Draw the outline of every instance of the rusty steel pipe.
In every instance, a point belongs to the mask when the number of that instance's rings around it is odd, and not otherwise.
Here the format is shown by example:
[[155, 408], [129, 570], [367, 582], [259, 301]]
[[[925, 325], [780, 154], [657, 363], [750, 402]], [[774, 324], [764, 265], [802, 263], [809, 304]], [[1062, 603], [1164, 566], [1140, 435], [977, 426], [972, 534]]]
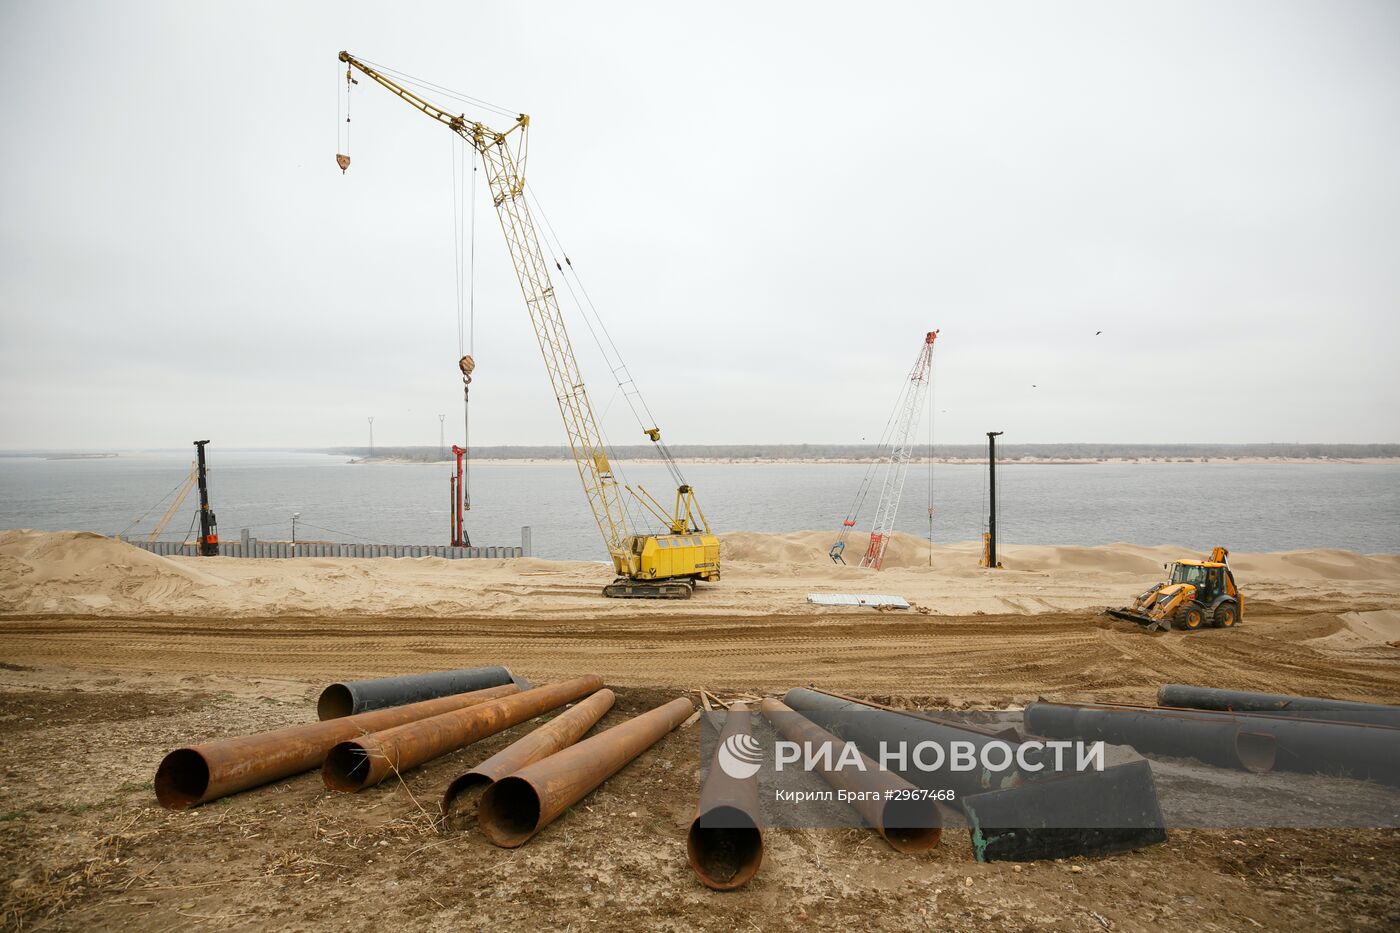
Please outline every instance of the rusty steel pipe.
[[[877, 763], [861, 752], [867, 770], [821, 769], [822, 777], [835, 788], [852, 792], [856, 798], [849, 803], [894, 850], [903, 853], [927, 851], [937, 845], [941, 838], [942, 818], [934, 802], [922, 799], [914, 786], [897, 775], [881, 769]], [[842, 741], [778, 699], [767, 698], [762, 701], [761, 710], [770, 723], [791, 741], [814, 747], [844, 745]], [[838, 760], [840, 756], [834, 752], [829, 760]]]
[[760, 825], [759, 793], [757, 771], [746, 778], [734, 778], [722, 768], [719, 757], [723, 749], [757, 750], [757, 743], [752, 737], [752, 715], [748, 706], [738, 703], [726, 713], [715, 756], [701, 791], [697, 814], [690, 827], [687, 838], [688, 862], [702, 883], [713, 890], [733, 890], [747, 883], [760, 868], [763, 857], [763, 837]]
[[495, 782], [483, 794], [478, 806], [478, 824], [489, 840], [498, 846], [512, 848], [522, 845], [570, 806], [580, 800], [679, 725], [694, 712], [693, 704], [687, 698], [679, 698], [553, 754]]
[[481, 793], [494, 782], [573, 744], [611, 709], [615, 701], [614, 691], [604, 688], [480, 763], [454, 780], [445, 792], [441, 806], [448, 828], [464, 830], [469, 820], [475, 820], [477, 802]]
[[323, 780], [328, 790], [354, 792], [376, 785], [393, 773], [401, 773], [448, 752], [458, 749], [575, 700], [601, 688], [604, 682], [598, 675], [587, 675], [556, 684], [547, 685], [471, 707], [452, 711], [337, 743], [326, 756], [322, 768]]
[[312, 723], [176, 749], [165, 756], [156, 773], [154, 787], [158, 802], [168, 809], [184, 809], [318, 767], [330, 749], [338, 743], [359, 734], [390, 728], [404, 723], [485, 702], [519, 692], [516, 685], [508, 684], [487, 689]]

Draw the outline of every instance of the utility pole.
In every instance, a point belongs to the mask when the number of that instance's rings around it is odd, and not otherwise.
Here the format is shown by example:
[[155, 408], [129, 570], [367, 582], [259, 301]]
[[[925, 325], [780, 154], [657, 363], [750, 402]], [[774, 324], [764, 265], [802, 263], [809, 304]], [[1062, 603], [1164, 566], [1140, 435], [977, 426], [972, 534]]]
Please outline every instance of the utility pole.
[[439, 459], [445, 459], [445, 414], [439, 414], [440, 426], [440, 440]]
[[206, 439], [193, 442], [197, 449], [197, 475], [200, 500], [199, 522], [200, 526], [200, 534], [197, 542], [199, 554], [203, 556], [218, 556], [219, 548], [215, 514], [209, 509], [205, 447], [210, 441]]
[[292, 514], [292, 538], [291, 542], [294, 548], [296, 544], [296, 523], [300, 515], [299, 511]]
[[987, 434], [989, 446], [988, 460], [989, 464], [989, 508], [988, 531], [984, 540], [984, 555], [981, 566], [991, 569], [1000, 569], [1001, 565], [997, 557], [997, 526], [996, 467], [995, 438], [1004, 433], [1000, 431], [989, 431]]
[[374, 455], [373, 426], [374, 418], [373, 416], [368, 416], [369, 432], [369, 453], [368, 455], [371, 459]]

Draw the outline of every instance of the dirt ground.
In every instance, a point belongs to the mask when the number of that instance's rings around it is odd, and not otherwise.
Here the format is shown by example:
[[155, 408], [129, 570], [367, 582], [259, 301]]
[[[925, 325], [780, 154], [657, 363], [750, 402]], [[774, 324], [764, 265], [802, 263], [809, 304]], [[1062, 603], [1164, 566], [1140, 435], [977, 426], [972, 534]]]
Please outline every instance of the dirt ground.
[[0, 733], [6, 752], [0, 771], [0, 892], [5, 926], [26, 929], [157, 928], [369, 930], [397, 922], [418, 929], [775, 929], [1106, 930], [1395, 929], [1400, 923], [1400, 830], [1174, 831], [1165, 845], [1111, 857], [1013, 865], [975, 863], [965, 833], [950, 832], [929, 856], [899, 856], [868, 830], [770, 830], [763, 869], [745, 890], [720, 895], [699, 886], [686, 863], [684, 837], [696, 800], [699, 724], [671, 734], [519, 850], [497, 850], [475, 832], [441, 833], [436, 802], [449, 780], [530, 728], [524, 724], [358, 795], [331, 794], [314, 772], [181, 813], [156, 807], [150, 784], [159, 758], [177, 745], [312, 720], [318, 688], [334, 679], [504, 662], [536, 683], [596, 671], [619, 693], [604, 726], [701, 687], [717, 692], [776, 692], [804, 683], [912, 704], [1003, 707], [1038, 697], [1150, 702], [1159, 683], [1174, 681], [1400, 702], [1400, 651], [1385, 646], [1331, 647], [1330, 636], [1347, 630], [1343, 598], [1298, 607], [1255, 602], [1240, 628], [1151, 636], [1087, 610], [1020, 615], [931, 616], [863, 611], [775, 617], [676, 612], [664, 619], [615, 611], [590, 618], [155, 618], [0, 616]]

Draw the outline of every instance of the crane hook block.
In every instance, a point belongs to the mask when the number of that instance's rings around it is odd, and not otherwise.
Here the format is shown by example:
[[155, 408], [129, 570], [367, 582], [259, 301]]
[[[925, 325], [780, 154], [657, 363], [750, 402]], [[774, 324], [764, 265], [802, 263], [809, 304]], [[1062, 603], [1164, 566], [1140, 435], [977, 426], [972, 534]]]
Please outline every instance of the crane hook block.
[[345, 173], [351, 163], [351, 156], [337, 153], [336, 158], [336, 163], [341, 169], [343, 174]]
[[464, 384], [470, 384], [473, 371], [475, 367], [475, 362], [472, 356], [468, 355], [463, 355], [459, 361], [459, 368], [463, 377]]

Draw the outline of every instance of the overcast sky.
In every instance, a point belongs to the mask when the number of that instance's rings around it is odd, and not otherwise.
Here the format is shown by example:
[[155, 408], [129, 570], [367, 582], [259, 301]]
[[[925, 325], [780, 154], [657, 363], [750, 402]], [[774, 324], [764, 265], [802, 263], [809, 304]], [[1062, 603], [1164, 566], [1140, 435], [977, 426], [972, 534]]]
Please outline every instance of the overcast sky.
[[[878, 436], [926, 330], [942, 329], [934, 366], [937, 441], [971, 442], [995, 427], [1011, 442], [1400, 441], [1400, 5], [1394, 2], [808, 3], [62, 3], [2, 0], [0, 13], [0, 448], [181, 448], [197, 435], [231, 446], [364, 444], [370, 414], [378, 444], [436, 444], [439, 412], [460, 420], [450, 132], [365, 80], [352, 93], [351, 171], [336, 169], [342, 50], [532, 116], [529, 180], [672, 443], [858, 442]], [[473, 443], [559, 443], [564, 439], [541, 360], [489, 201], [478, 202]], [[566, 303], [581, 364], [614, 443], [641, 442], [581, 321]]]

